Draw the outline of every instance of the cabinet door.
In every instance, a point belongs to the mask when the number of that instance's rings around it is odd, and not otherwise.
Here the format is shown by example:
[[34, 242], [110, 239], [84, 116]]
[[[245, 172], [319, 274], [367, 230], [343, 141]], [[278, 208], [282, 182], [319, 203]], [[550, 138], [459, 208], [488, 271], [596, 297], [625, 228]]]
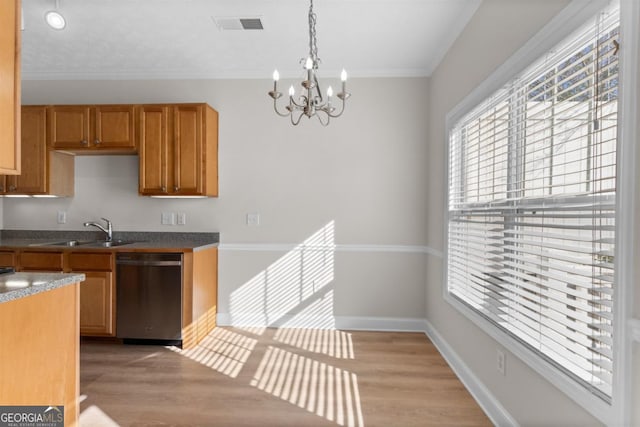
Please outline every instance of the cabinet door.
[[174, 106], [174, 184], [170, 191], [180, 195], [203, 195], [203, 164], [204, 160], [202, 151], [203, 141], [203, 106], [200, 105], [190, 106]]
[[16, 267], [16, 257], [15, 252], [11, 251], [0, 251], [0, 266], [3, 267]]
[[115, 299], [113, 275], [111, 272], [83, 272], [87, 278], [80, 285], [80, 334], [87, 336], [115, 336], [114, 297]]
[[70, 149], [74, 150], [81, 149], [89, 148], [90, 127], [90, 106], [54, 106], [49, 108], [49, 143], [52, 148], [57, 149]]
[[95, 119], [95, 127], [94, 138], [90, 143], [94, 149], [130, 149], [134, 151], [136, 147], [135, 143], [134, 122], [134, 107], [131, 105], [113, 105], [109, 106], [98, 106], [94, 107]]
[[64, 263], [63, 256], [64, 258], [63, 252], [45, 251], [37, 251], [21, 251], [19, 254], [19, 261], [20, 271], [39, 271], [62, 272]]
[[147, 195], [157, 195], [166, 194], [168, 189], [168, 138], [169, 134], [168, 123], [168, 106], [140, 106], [139, 121], [140, 134], [139, 141], [139, 193]]
[[21, 175], [13, 177], [7, 177], [7, 182], [6, 187], [7, 194], [43, 194], [47, 192], [47, 180], [48, 174], [46, 136], [46, 108], [42, 106], [22, 106], [21, 119], [22, 169]]
[[20, 173], [20, 49], [20, 0], [7, 0], [0, 2], [0, 173], [15, 175]]

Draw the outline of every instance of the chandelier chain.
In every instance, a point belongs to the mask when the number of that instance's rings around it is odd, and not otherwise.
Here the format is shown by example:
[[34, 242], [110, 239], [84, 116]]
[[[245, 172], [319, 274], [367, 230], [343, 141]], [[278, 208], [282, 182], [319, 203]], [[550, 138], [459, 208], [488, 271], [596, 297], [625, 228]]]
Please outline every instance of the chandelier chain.
[[310, 5], [308, 18], [309, 22], [309, 55], [313, 62], [313, 67], [317, 69], [319, 60], [318, 57], [317, 39], [316, 32], [316, 15], [313, 11], [313, 0], [310, 0]]

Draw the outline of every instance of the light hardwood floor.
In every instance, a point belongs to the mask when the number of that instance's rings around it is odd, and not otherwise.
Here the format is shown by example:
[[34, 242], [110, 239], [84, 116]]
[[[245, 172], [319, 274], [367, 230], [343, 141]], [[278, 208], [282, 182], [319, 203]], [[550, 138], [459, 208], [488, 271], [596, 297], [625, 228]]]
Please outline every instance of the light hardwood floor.
[[326, 330], [216, 328], [197, 348], [187, 351], [171, 347], [85, 342], [81, 344], [81, 427], [115, 426], [356, 426], [485, 426], [491, 423], [425, 335], [416, 333], [361, 332]]

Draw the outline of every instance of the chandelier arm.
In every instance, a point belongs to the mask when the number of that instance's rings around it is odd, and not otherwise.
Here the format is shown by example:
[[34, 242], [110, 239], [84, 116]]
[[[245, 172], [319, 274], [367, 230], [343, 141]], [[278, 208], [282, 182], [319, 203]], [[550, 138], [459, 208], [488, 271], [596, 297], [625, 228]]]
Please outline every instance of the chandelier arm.
[[297, 120], [294, 119], [294, 115], [293, 112], [290, 116], [291, 121], [292, 125], [296, 126], [300, 123], [301, 117], [302, 119], [303, 114], [301, 111], [297, 118]]
[[322, 115], [320, 114], [316, 114], [317, 117], [322, 126], [325, 127], [329, 125], [331, 115], [325, 110], [323, 109], [320, 111], [323, 111], [326, 115], [326, 121], [323, 121], [322, 119]]
[[278, 100], [274, 99], [274, 110], [279, 116], [284, 117], [286, 117], [291, 114], [289, 113], [282, 113], [278, 110], [277, 105], [277, 101]]
[[345, 110], [345, 106], [346, 104], [345, 99], [342, 99], [340, 112], [338, 113], [333, 113], [330, 111], [324, 110], [327, 114], [329, 117], [336, 118], [341, 116]]
[[307, 103], [308, 105], [308, 100], [307, 96], [303, 95], [301, 95], [301, 97], [304, 101], [304, 103], [300, 104], [298, 104], [291, 96], [290, 99], [290, 105], [292, 105], [300, 109], [306, 107]]
[[319, 99], [319, 103], [322, 103], [324, 100], [322, 94], [322, 92], [318, 80], [317, 76], [314, 71], [313, 78], [315, 83], [316, 93], [317, 91], [317, 96]]

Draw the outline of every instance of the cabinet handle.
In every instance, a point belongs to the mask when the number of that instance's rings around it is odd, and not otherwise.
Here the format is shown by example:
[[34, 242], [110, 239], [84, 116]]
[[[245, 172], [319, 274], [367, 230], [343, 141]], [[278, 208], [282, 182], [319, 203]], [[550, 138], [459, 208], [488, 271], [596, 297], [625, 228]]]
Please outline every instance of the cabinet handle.
[[14, 186], [9, 186], [9, 191], [13, 192], [14, 191], [16, 190], [16, 187]]
[[174, 186], [174, 192], [178, 192], [179, 191], [179, 187], [178, 186]]
[[88, 145], [88, 141], [86, 140], [82, 140], [81, 143], [82, 145], [86, 146]]
[[161, 186], [161, 191], [164, 193], [168, 192], [167, 191], [167, 190], [165, 186], [163, 186], [162, 188]]
[[94, 146], [95, 145], [97, 146], [101, 144], [100, 140], [98, 139], [97, 138], [94, 142]]

